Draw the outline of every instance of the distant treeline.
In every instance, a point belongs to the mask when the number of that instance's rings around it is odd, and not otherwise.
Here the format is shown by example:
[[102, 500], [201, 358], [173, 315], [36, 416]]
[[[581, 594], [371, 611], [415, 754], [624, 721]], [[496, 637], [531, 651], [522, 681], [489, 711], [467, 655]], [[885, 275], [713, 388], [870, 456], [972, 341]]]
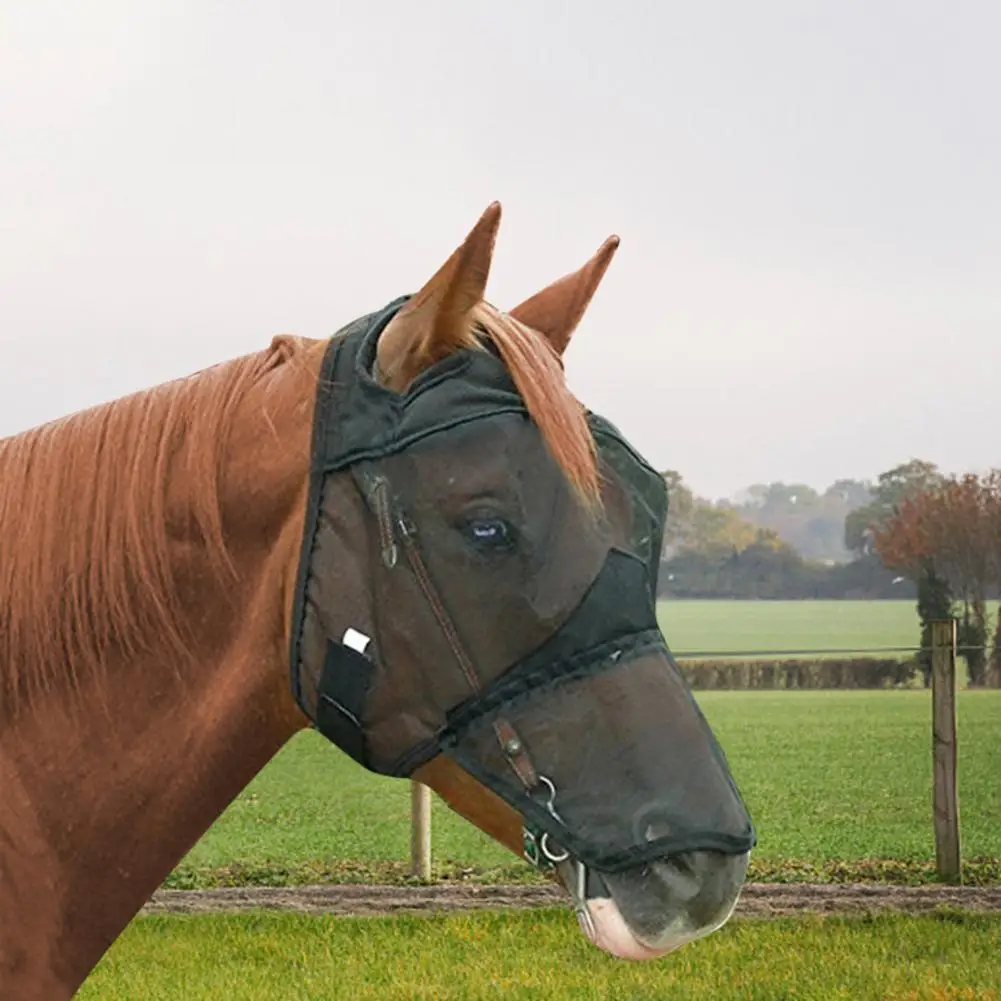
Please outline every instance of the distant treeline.
[[884, 567], [877, 555], [863, 556], [849, 563], [831, 565], [805, 560], [789, 547], [756, 543], [740, 551], [708, 554], [686, 549], [661, 563], [657, 592], [662, 598], [776, 600], [811, 599], [861, 599], [875, 600], [898, 599], [915, 600], [917, 591], [914, 582]]
[[[1001, 593], [1001, 466], [986, 472], [945, 475], [933, 463], [914, 458], [880, 474], [874, 484], [841, 479], [821, 494], [804, 485], [762, 484], [749, 488], [743, 500], [709, 501], [695, 496], [676, 470], [663, 472], [670, 501], [657, 591], [662, 598], [772, 600], [839, 599], [915, 601], [920, 622], [920, 653], [914, 662], [926, 681], [930, 671], [929, 647], [933, 621], [951, 618], [957, 621], [957, 646], [966, 663], [969, 686], [1001, 688], [1001, 613], [992, 614], [987, 604]], [[755, 684], [788, 684], [766, 672]]]

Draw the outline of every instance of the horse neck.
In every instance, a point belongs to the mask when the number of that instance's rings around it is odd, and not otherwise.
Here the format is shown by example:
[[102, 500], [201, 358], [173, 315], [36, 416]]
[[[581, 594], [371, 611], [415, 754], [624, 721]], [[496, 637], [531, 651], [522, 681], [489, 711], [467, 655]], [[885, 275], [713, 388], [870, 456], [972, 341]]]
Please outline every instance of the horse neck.
[[[0, 783], [5, 793], [0, 815], [0, 913], [17, 916], [0, 933], [0, 979], [17, 997], [69, 997], [151, 894], [224, 809], [305, 721], [290, 698], [287, 681], [287, 641], [292, 591], [301, 537], [312, 413], [311, 366], [293, 366], [280, 359], [251, 386], [234, 419], [221, 478], [220, 497], [223, 525], [236, 575], [221, 581], [203, 547], [172, 543], [171, 563], [186, 585], [181, 600], [191, 655], [179, 658], [168, 644], [145, 643], [141, 655], [112, 649], [100, 675], [83, 676], [32, 701], [29, 709], [5, 720], [0, 732]], [[189, 512], [169, 508], [167, 519], [183, 525]]]

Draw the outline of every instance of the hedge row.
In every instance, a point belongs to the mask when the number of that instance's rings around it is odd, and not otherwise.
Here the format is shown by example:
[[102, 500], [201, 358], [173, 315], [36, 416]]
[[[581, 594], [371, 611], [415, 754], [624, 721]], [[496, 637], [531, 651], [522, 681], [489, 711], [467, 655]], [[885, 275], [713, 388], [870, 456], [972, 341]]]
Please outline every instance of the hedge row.
[[869, 658], [829, 659], [811, 660], [691, 660], [678, 662], [680, 669], [693, 689], [705, 690], [712, 689], [738, 690], [743, 689], [879, 689], [907, 685], [916, 676], [917, 668], [916, 662], [885, 658]]

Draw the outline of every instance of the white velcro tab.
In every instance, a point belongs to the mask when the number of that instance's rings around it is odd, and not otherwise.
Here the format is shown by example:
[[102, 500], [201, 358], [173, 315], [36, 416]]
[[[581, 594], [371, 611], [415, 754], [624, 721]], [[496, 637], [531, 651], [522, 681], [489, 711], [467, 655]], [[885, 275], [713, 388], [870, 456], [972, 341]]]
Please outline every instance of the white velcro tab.
[[370, 637], [353, 628], [349, 627], [342, 636], [342, 644], [363, 654], [370, 642]]

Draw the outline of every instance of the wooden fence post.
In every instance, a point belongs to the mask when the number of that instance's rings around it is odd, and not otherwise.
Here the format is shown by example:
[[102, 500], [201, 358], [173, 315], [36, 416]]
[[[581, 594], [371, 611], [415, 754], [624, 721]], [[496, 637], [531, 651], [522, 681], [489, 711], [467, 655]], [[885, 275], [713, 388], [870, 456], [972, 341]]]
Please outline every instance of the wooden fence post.
[[431, 877], [431, 807], [430, 788], [416, 780], [411, 780], [411, 873], [428, 882]]
[[931, 622], [932, 666], [932, 688], [933, 808], [937, 869], [940, 880], [952, 883], [962, 883], [957, 769], [956, 660], [957, 628], [955, 619]]

